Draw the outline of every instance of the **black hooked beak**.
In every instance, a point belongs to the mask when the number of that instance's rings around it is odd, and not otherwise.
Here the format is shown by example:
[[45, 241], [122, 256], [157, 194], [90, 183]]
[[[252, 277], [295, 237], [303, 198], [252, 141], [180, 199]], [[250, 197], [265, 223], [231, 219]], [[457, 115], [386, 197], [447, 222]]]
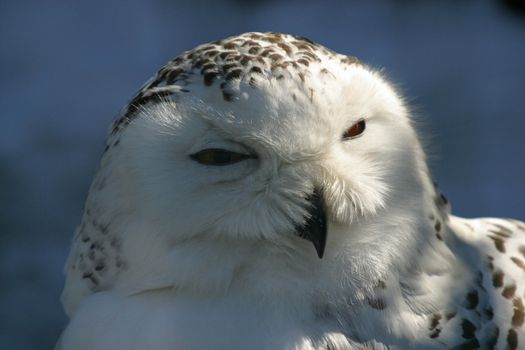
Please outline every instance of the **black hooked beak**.
[[321, 194], [316, 188], [313, 193], [307, 197], [307, 200], [310, 204], [306, 221], [303, 225], [296, 227], [296, 232], [299, 236], [312, 242], [320, 259], [323, 257], [326, 243], [327, 231], [327, 226], [326, 213], [323, 199]]

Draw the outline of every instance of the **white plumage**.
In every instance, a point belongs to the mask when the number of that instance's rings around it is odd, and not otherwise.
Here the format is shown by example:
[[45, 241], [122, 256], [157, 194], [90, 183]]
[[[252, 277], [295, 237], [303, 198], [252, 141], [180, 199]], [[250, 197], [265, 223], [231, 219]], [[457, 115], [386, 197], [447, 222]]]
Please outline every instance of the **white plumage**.
[[249, 33], [197, 47], [168, 63], [140, 91], [113, 126], [101, 163], [89, 192], [81, 224], [77, 230], [66, 268], [67, 278], [63, 296], [64, 307], [71, 319], [57, 346], [62, 350], [147, 349], [514, 349], [525, 347], [525, 223], [500, 219], [462, 219], [450, 215], [447, 201], [433, 185], [422, 149], [403, 100], [381, 76], [354, 58], [338, 54], [302, 38], [275, 33]]

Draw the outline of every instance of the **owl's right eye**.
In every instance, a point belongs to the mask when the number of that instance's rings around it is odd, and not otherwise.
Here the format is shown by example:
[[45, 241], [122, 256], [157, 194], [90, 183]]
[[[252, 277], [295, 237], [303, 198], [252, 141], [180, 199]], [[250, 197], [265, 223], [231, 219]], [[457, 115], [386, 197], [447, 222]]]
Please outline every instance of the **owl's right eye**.
[[218, 166], [223, 166], [233, 164], [251, 158], [255, 158], [255, 156], [247, 154], [238, 153], [216, 148], [211, 148], [209, 149], [205, 149], [198, 152], [190, 155], [190, 158], [196, 161], [201, 164], [207, 165]]

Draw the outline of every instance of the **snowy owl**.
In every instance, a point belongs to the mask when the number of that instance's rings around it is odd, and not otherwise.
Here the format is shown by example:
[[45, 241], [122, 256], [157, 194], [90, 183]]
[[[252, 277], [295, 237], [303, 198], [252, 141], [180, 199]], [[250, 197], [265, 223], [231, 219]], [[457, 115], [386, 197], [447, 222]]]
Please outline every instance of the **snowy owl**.
[[341, 55], [301, 37], [276, 33], [248, 33], [196, 47], [172, 60], [144, 85], [113, 125], [79, 225], [65, 269], [67, 275], [62, 301], [70, 320], [56, 347], [62, 350], [143, 349], [160, 350], [205, 349], [525, 349], [525, 223], [508, 219], [464, 219], [450, 215], [449, 204], [432, 181], [423, 151], [403, 99], [380, 74], [353, 57]]

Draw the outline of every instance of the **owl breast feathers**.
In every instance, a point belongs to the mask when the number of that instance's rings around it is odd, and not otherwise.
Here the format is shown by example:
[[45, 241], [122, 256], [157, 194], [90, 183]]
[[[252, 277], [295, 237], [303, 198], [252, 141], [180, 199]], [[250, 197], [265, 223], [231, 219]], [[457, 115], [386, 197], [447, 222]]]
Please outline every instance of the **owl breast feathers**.
[[464, 219], [451, 215], [449, 204], [431, 179], [425, 155], [402, 97], [380, 74], [353, 57], [341, 55], [301, 37], [275, 33], [248, 33], [196, 47], [169, 62], [139, 91], [112, 126], [98, 170], [93, 181], [65, 269], [67, 276], [62, 300], [70, 320], [56, 347], [61, 350], [146, 349], [521, 349], [525, 348], [525, 223], [508, 219]]

